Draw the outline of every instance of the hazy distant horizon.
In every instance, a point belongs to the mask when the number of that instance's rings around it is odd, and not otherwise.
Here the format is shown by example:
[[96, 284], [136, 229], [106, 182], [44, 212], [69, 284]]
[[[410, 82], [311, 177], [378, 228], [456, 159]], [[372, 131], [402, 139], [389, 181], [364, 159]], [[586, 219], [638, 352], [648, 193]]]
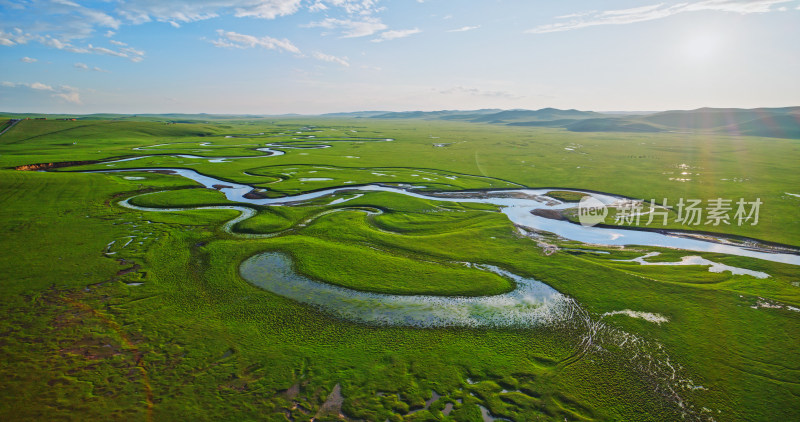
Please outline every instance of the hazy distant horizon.
[[639, 110], [689, 110], [704, 107], [757, 108], [791, 106], [800, 100], [800, 0], [611, 0], [600, 3], [587, 0], [567, 2], [508, 0], [496, 2], [469, 2], [450, 0], [174, 0], [157, 3], [149, 0], [14, 0], [0, 3], [0, 57], [4, 66], [0, 82], [0, 109], [31, 110], [41, 113], [151, 113], [278, 114], [295, 113], [313, 115], [354, 110], [520, 109]]
[[[266, 117], [311, 117], [341, 114], [372, 113], [443, 112], [471, 112], [483, 110], [512, 111], [516, 110], [533, 111], [556, 107], [544, 107], [536, 109], [525, 109], [521, 108], [511, 109], [500, 109], [486, 107], [477, 109], [437, 109], [425, 110], [419, 109], [397, 110], [367, 110], [337, 111], [318, 113], [295, 113], [291, 112], [266, 114], [258, 113], [230, 113], [170, 111], [164, 112], [149, 112], [145, 111], [124, 113], [109, 111], [73, 113], [69, 112], [14, 111], [0, 110], [0, 114], [15, 115], [35, 114], [48, 115], [67, 115], [84, 116], [100, 114], [134, 116], [141, 115], [145, 116], [150, 115], [179, 115], [198, 116], [202, 115], [215, 116], [230, 116], [234, 117], [243, 116]], [[774, 109], [800, 107], [800, 105], [789, 105], [787, 106], [772, 106], [747, 108], [739, 107], [701, 107], [690, 109], [635, 110], [592, 110], [572, 108], [564, 108], [559, 110], [575, 110], [612, 115], [644, 115], [672, 111], [692, 111], [702, 109], [738, 109], [742, 110], [755, 109]]]

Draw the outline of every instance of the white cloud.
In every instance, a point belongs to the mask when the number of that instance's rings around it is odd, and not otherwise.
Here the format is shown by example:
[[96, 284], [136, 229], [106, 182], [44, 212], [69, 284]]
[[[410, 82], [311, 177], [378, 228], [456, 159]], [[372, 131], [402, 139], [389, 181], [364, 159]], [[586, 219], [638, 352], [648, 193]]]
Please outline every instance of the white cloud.
[[391, 30], [382, 32], [378, 38], [371, 40], [374, 42], [380, 42], [402, 38], [403, 38], [422, 32], [419, 28], [413, 28], [415, 29], [399, 30]]
[[379, 0], [316, 0], [307, 8], [311, 12], [316, 12], [329, 10], [337, 8], [352, 16], [368, 16], [383, 10], [383, 8], [378, 7]]
[[82, 104], [80, 97], [80, 94], [76, 91], [72, 91], [70, 92], [64, 92], [53, 94], [53, 97], [60, 98], [70, 103], [77, 104]]
[[81, 70], [90, 71], [88, 70], [105, 73], [109, 73], [110, 72], [106, 70], [95, 66], [90, 68], [87, 64], [78, 62], [74, 64], [74, 67]]
[[294, 14], [305, 6], [310, 12], [315, 12], [337, 8], [349, 15], [358, 16], [368, 16], [380, 10], [378, 6], [379, 0], [318, 0], [312, 1], [294, 0], [135, 0], [120, 1], [118, 14], [131, 23], [138, 24], [153, 21], [165, 22], [175, 25], [179, 24], [210, 19], [226, 15], [232, 15], [236, 17], [249, 17], [265, 19], [273, 19]]
[[20, 44], [26, 44], [33, 36], [30, 34], [24, 33], [20, 28], [15, 28], [10, 32], [0, 30], [0, 45], [9, 46]]
[[478, 25], [476, 26], [465, 26], [460, 28], [454, 29], [447, 31], [448, 32], [464, 32], [469, 31], [480, 28], [482, 26]]
[[[98, 54], [126, 58], [135, 62], [143, 60], [144, 53], [116, 40], [111, 40], [122, 26], [150, 22], [163, 22], [179, 27], [183, 24], [225, 16], [245, 18], [272, 19], [292, 15], [301, 10], [313, 12], [325, 11], [327, 15], [323, 21], [309, 23], [306, 27], [317, 27], [336, 30], [344, 38], [371, 36], [389, 28], [375, 14], [383, 10], [379, 0], [105, 0], [98, 2], [89, 2], [77, 0], [26, 0], [18, 1], [0, 0], [10, 8], [23, 5], [26, 12], [19, 14], [19, 24], [23, 29], [9, 29], [10, 23], [0, 25], [0, 47], [37, 42], [48, 47], [78, 54]], [[261, 47], [300, 54], [299, 49], [286, 39], [266, 37], [258, 38], [232, 32], [226, 32], [213, 42], [216, 46], [240, 48]], [[392, 39], [395, 33], [390, 31], [380, 39]], [[104, 47], [100, 37], [108, 38], [110, 45]], [[93, 43], [81, 43], [76, 40], [87, 40]]]
[[236, 33], [231, 31], [216, 30], [220, 37], [216, 40], [210, 41], [216, 46], [226, 48], [251, 48], [260, 47], [272, 50], [281, 50], [291, 52], [297, 54], [301, 54], [300, 50], [287, 39], [278, 39], [266, 36], [262, 37], [257, 37], [250, 35]]
[[328, 29], [337, 29], [341, 31], [343, 38], [354, 38], [372, 35], [387, 28], [388, 27], [376, 18], [367, 17], [360, 20], [345, 19], [327, 18], [321, 21], [310, 23], [304, 26], [312, 28], [317, 27]]
[[15, 88], [27, 88], [40, 91], [55, 91], [52, 86], [47, 85], [39, 82], [27, 83], [17, 83], [6, 81], [2, 82], [2, 86], [6, 87]]
[[102, 47], [96, 47], [91, 44], [87, 45], [87, 50], [93, 53], [113, 56], [126, 58], [129, 57], [126, 53], [119, 51], [115, 51], [108, 48]]
[[136, 49], [132, 47], [125, 47], [120, 49], [120, 53], [121, 52], [131, 58], [131, 60], [138, 61], [133, 59], [137, 58], [140, 58], [144, 56], [145, 52], [141, 50]]
[[314, 12], [316, 12], [326, 10], [329, 8], [321, 1], [317, 1], [309, 7], [309, 11]]
[[773, 6], [794, 1], [792, 0], [702, 0], [668, 5], [662, 3], [634, 8], [565, 15], [560, 18], [571, 20], [543, 25], [524, 31], [528, 33], [544, 33], [565, 31], [600, 25], [621, 25], [661, 19], [687, 12], [712, 11], [744, 14], [759, 13], [766, 13], [772, 11], [778, 11]]
[[16, 27], [12, 32], [7, 32], [0, 30], [0, 44], [8, 46], [13, 46], [19, 44], [26, 44], [30, 41], [34, 41], [48, 47], [80, 54], [96, 54], [109, 55], [123, 58], [127, 58], [135, 62], [141, 61], [145, 53], [143, 51], [135, 49], [124, 44], [113, 40], [109, 40], [110, 43], [118, 46], [126, 46], [117, 50], [104, 47], [96, 47], [90, 44], [84, 47], [74, 45], [69, 40], [56, 38], [49, 34], [45, 35], [33, 34], [25, 32]]
[[13, 37], [12, 34], [7, 33], [1, 30], [0, 31], [0, 45], [5, 46], [12, 46], [16, 44], [18, 43], [12, 40]]
[[274, 19], [279, 16], [284, 16], [296, 13], [300, 5], [300, 0], [274, 0], [270, 1], [261, 1], [249, 6], [237, 7], [235, 13], [235, 17], [255, 17], [265, 19]]
[[33, 2], [27, 7], [45, 9], [50, 15], [66, 15], [72, 17], [72, 20], [79, 20], [83, 23], [93, 26], [100, 26], [114, 29], [118, 29], [121, 23], [119, 20], [102, 11], [84, 6], [71, 1], [61, 0], [53, 0], [47, 1], [39, 0]]
[[166, 22], [174, 25], [210, 19], [225, 15], [233, 15], [237, 17], [252, 17], [266, 19], [271, 19], [296, 13], [302, 4], [301, 0], [172, 0], [168, 1], [158, 0], [129, 0], [119, 5], [119, 14], [133, 24], [138, 24], [153, 21]]
[[495, 90], [483, 90], [475, 88], [470, 88], [462, 86], [457, 86], [447, 89], [437, 91], [441, 94], [448, 95], [465, 95], [485, 97], [505, 98], [512, 99], [518, 99], [525, 98], [507, 91]]
[[62, 85], [57, 88], [39, 82], [27, 83], [17, 83], [5, 81], [0, 83], [3, 87], [14, 88], [27, 88], [36, 91], [52, 92], [51, 97], [58, 98], [71, 103], [77, 104], [81, 104], [80, 94], [77, 88], [65, 85]]
[[102, 12], [95, 10], [85, 8], [79, 6], [80, 13], [86, 18], [87, 18], [93, 23], [99, 26], [106, 27], [114, 29], [118, 29], [121, 23], [120, 21]]
[[19, 60], [25, 63], [33, 63], [38, 61], [37, 59], [29, 57], [26, 57], [28, 56], [22, 58]]
[[349, 62], [348, 62], [346, 57], [342, 58], [331, 55], [326, 54], [319, 52], [314, 52], [313, 55], [314, 58], [319, 60], [328, 62], [337, 63], [343, 66], [348, 67], [350, 66]]
[[35, 82], [28, 85], [31, 89], [49, 91], [54, 91], [54, 90], [51, 86], [43, 84], [38, 82]]
[[58, 49], [64, 49], [72, 46], [69, 43], [61, 41], [61, 40], [47, 36], [45, 37], [36, 37], [37, 40], [42, 44], [46, 46]]

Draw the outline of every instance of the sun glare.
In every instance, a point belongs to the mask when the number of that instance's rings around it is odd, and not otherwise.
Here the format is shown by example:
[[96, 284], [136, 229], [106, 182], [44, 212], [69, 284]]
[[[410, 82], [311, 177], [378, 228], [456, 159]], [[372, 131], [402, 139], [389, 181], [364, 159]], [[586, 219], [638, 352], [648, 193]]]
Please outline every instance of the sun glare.
[[721, 42], [721, 36], [719, 33], [711, 32], [700, 33], [694, 34], [686, 39], [683, 44], [683, 52], [686, 57], [694, 61], [703, 61], [712, 58], [719, 49]]

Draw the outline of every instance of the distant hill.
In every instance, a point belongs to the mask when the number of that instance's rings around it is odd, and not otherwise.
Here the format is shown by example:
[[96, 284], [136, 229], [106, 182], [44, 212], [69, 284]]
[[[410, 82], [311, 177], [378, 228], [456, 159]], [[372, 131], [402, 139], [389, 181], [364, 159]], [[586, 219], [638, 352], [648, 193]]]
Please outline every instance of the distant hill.
[[423, 111], [388, 112], [381, 114], [372, 116], [370, 117], [381, 119], [432, 119], [455, 120], [467, 120], [479, 117], [485, 115], [492, 114], [502, 111], [499, 109], [483, 109], [470, 111], [452, 110], [430, 111], [427, 112]]
[[800, 116], [800, 107], [780, 108], [736, 109], [728, 108], [703, 108], [687, 111], [667, 111], [642, 117], [641, 120], [678, 129], [711, 129], [723, 127], [749, 121], [763, 121], [766, 125], [771, 117], [791, 115]]
[[587, 118], [604, 117], [599, 113], [575, 110], [562, 110], [551, 108], [546, 108], [538, 110], [511, 110], [490, 114], [470, 120], [473, 122], [512, 122], [549, 121], [567, 119], [583, 119]]
[[588, 119], [572, 123], [564, 126], [567, 130], [575, 132], [627, 132], [646, 133], [661, 132], [666, 130], [647, 123], [611, 118], [600, 118], [596, 119]]
[[[800, 107], [746, 109], [726, 108], [702, 108], [694, 110], [676, 110], [644, 114], [637, 114], [647, 112], [599, 112], [550, 108], [535, 110], [516, 109], [512, 110], [491, 109], [389, 112], [385, 111], [364, 111], [322, 114], [317, 117], [344, 118], [411, 119], [454, 121], [470, 123], [499, 124], [512, 126], [549, 127], [576, 132], [618, 132], [641, 133], [670, 132], [705, 133], [723, 134], [737, 136], [751, 136], [800, 139]], [[152, 121], [176, 123], [199, 124], [212, 121], [274, 119], [291, 116], [187, 114], [174, 113], [164, 114], [106, 114], [74, 115], [0, 112], [0, 119], [15, 118], [31, 118], [126, 121]]]
[[577, 119], [557, 119], [559, 120], [538, 121], [534, 121], [514, 122], [506, 124], [509, 126], [524, 126], [547, 127], [564, 127], [570, 124], [581, 121]]
[[356, 118], [367, 118], [379, 115], [390, 113], [392, 113], [388, 111], [359, 111], [355, 112], [346, 112], [328, 113], [320, 115], [320, 117], [326, 117], [349, 118], [347, 117]]
[[722, 128], [720, 132], [736, 135], [800, 139], [800, 113], [770, 116], [766, 116], [741, 123], [735, 123]]
[[543, 109], [535, 111], [519, 110], [505, 111], [467, 120], [474, 122], [503, 123], [512, 126], [551, 127], [576, 132], [613, 132], [650, 133], [670, 131], [675, 132], [700, 132], [733, 135], [800, 139], [800, 106], [779, 108], [735, 109], [729, 108], [722, 109], [704, 108], [694, 110], [658, 112], [647, 115], [640, 115], [620, 113], [614, 115], [574, 110]]
[[510, 123], [540, 121], [549, 121], [563, 119], [577, 119], [599, 117], [605, 116], [599, 113], [575, 110], [562, 110], [551, 108], [546, 108], [538, 110], [509, 110], [485, 109], [470, 111], [456, 111], [450, 110], [425, 112], [420, 111], [395, 112], [376, 115], [370, 117], [381, 119], [416, 119], [460, 120], [477, 123]]

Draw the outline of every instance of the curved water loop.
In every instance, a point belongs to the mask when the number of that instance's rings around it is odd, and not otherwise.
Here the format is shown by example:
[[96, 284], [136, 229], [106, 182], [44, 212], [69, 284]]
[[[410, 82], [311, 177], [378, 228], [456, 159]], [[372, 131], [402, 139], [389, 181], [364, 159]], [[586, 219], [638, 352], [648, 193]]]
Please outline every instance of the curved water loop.
[[256, 255], [244, 261], [239, 268], [241, 276], [252, 284], [271, 292], [317, 308], [329, 313], [348, 320], [381, 325], [401, 325], [423, 327], [459, 326], [476, 327], [527, 327], [554, 322], [565, 319], [571, 314], [576, 303], [551, 287], [534, 279], [522, 277], [496, 267], [487, 265], [475, 265], [479, 269], [492, 272], [515, 282], [517, 287], [511, 292], [495, 296], [461, 297], [380, 294], [349, 289], [313, 280], [294, 271], [291, 259], [285, 253], [269, 252]]
[[419, 295], [397, 295], [363, 292], [316, 281], [296, 272], [291, 259], [287, 254], [279, 252], [266, 252], [251, 257], [241, 263], [239, 270], [242, 277], [250, 283], [277, 295], [314, 307], [324, 312], [347, 320], [376, 325], [409, 326], [426, 328], [449, 327], [527, 328], [538, 327], [555, 330], [573, 340], [573, 353], [558, 361], [558, 367], [562, 369], [573, 365], [589, 355], [599, 358], [609, 356], [610, 350], [648, 378], [658, 392], [677, 407], [678, 411], [688, 417], [694, 416], [691, 408], [687, 407], [681, 391], [692, 387], [692, 381], [681, 376], [681, 367], [671, 361], [663, 346], [614, 327], [594, 318], [573, 299], [534, 279], [520, 276], [490, 265], [472, 265], [477, 268], [512, 279], [517, 287], [511, 292], [494, 296], [472, 297], [450, 297]]

